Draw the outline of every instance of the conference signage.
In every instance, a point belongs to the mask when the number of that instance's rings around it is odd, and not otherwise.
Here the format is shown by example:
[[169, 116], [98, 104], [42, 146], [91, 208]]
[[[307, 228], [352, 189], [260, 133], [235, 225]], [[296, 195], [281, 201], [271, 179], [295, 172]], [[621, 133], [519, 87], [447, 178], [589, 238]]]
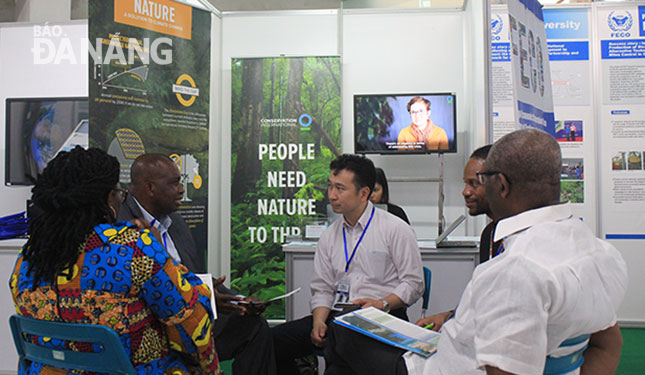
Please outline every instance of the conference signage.
[[555, 130], [554, 135], [561, 147], [563, 159], [561, 178], [561, 200], [571, 202], [576, 205], [577, 212], [591, 227], [595, 229], [596, 203], [595, 194], [596, 190], [594, 184], [587, 182], [595, 180], [595, 159], [593, 143], [594, 127], [593, 105], [592, 64], [590, 57], [590, 37], [591, 33], [590, 18], [590, 9], [586, 7], [560, 8], [545, 9], [543, 13], [549, 52], [554, 106], [555, 110]]
[[[323, 231], [324, 225], [315, 219], [324, 211], [330, 162], [340, 153], [340, 61], [338, 57], [278, 57], [274, 58], [241, 58], [232, 60], [231, 97], [232, 105], [231, 206], [231, 270], [232, 286], [244, 294], [253, 294], [263, 300], [285, 292], [285, 264], [281, 245], [291, 238], [316, 237], [312, 230]], [[267, 315], [276, 318], [284, 317], [284, 303], [270, 305]]]
[[89, 103], [90, 119], [89, 146], [105, 149], [121, 163], [121, 182], [127, 186], [130, 181], [130, 167], [136, 157], [144, 153], [161, 153], [173, 159], [180, 171], [185, 191], [179, 211], [192, 230], [198, 249], [207, 252], [208, 166], [210, 59], [211, 14], [207, 12], [172, 0], [90, 0], [88, 5], [89, 27]]
[[508, 5], [511, 46], [511, 59], [513, 72], [514, 102], [515, 117], [517, 126], [521, 128], [529, 127], [539, 129], [554, 135], [555, 127], [548, 51], [546, 39], [542, 7], [537, 0], [509, 0]]
[[608, 239], [645, 239], [645, 217], [643, 213], [645, 209], [645, 169], [643, 163], [645, 156], [645, 5], [613, 4], [611, 6], [598, 8], [596, 22], [599, 38], [601, 83], [599, 114], [600, 126], [599, 135], [602, 140], [600, 154], [601, 188], [606, 198], [602, 200], [606, 219], [602, 229]]
[[517, 129], [514, 110], [514, 102], [513, 71], [511, 60], [511, 48], [508, 11], [506, 6], [498, 5], [493, 5], [491, 8], [491, 30], [492, 86], [493, 126], [492, 130], [493, 142], [505, 135]]

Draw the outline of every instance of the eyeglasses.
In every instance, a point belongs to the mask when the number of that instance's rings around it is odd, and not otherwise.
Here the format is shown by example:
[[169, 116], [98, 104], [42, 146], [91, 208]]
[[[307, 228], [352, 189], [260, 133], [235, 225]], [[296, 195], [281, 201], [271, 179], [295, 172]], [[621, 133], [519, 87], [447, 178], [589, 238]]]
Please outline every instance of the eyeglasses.
[[494, 170], [492, 171], [488, 171], [476, 172], [476, 175], [479, 183], [483, 185], [484, 183], [485, 185], [488, 176], [490, 176], [498, 174], [503, 174], [503, 172]]
[[419, 110], [412, 110], [409, 112], [413, 115], [421, 114], [426, 113], [427, 113], [427, 110], [423, 109]]
[[124, 202], [127, 197], [128, 192], [126, 189], [114, 188], [113, 187], [112, 191], [115, 191], [119, 193], [121, 197], [121, 201]]

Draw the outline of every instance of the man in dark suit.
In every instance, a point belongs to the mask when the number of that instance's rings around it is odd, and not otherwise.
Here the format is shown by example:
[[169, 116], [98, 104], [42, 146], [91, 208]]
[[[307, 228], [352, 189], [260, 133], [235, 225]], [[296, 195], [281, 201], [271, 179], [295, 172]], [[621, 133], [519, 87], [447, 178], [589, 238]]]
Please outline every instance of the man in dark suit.
[[[177, 212], [184, 192], [181, 176], [177, 167], [171, 159], [161, 154], [144, 154], [137, 158], [131, 168], [131, 185], [126, 199], [119, 213], [119, 220], [141, 219], [158, 229], [164, 246], [173, 258], [194, 273], [206, 273], [206, 268], [203, 251], [197, 249], [187, 224]], [[233, 371], [234, 375], [276, 374], [273, 343], [267, 321], [259, 314], [264, 310], [252, 308], [250, 304], [236, 304], [240, 301], [252, 301], [254, 297], [239, 297], [223, 286], [224, 276], [214, 281], [218, 315], [214, 325], [214, 334], [219, 360], [228, 360], [234, 358]]]

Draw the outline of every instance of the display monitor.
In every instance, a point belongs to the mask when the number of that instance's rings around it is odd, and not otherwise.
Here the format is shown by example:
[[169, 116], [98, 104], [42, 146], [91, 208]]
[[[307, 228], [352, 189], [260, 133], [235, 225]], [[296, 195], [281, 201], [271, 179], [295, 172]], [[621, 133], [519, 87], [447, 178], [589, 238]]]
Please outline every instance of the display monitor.
[[408, 94], [354, 95], [354, 122], [355, 152], [367, 154], [403, 154], [452, 153], [456, 152], [456, 95], [452, 93], [432, 93], [428, 94]]
[[11, 98], [6, 100], [5, 174], [5, 185], [31, 185], [38, 174], [42, 172], [48, 162], [52, 159], [61, 151], [70, 149], [78, 145], [88, 148], [88, 127], [89, 107], [87, 97], [66, 97], [62, 98]]

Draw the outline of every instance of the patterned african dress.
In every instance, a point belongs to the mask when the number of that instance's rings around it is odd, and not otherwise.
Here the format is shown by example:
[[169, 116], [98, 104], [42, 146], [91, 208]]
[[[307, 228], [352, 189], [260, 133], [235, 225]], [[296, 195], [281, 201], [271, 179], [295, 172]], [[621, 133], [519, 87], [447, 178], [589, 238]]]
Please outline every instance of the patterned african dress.
[[[19, 255], [10, 282], [14, 303], [18, 314], [38, 319], [110, 326], [117, 332], [138, 374], [220, 374], [212, 331], [213, 315], [210, 302], [211, 290], [182, 265], [178, 265], [148, 230], [137, 230], [125, 222], [112, 225], [104, 224], [96, 226], [82, 247], [76, 265], [60, 273], [55, 284], [42, 282], [33, 290], [33, 274], [27, 275], [28, 263]], [[26, 368], [19, 366], [19, 375], [79, 373], [77, 371], [57, 369], [34, 362]], [[64, 346], [69, 349], [81, 351], [92, 351], [91, 344], [74, 342], [51, 342], [48, 338], [32, 337], [33, 341], [42, 345]]]

